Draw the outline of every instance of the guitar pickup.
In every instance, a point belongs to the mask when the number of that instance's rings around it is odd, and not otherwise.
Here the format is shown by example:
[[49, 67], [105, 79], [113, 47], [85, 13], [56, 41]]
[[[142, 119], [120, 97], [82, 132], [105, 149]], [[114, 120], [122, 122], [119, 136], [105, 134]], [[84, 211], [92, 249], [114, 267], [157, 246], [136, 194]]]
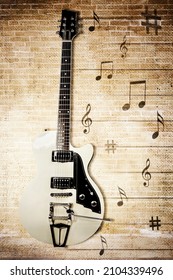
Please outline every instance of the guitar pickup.
[[68, 177], [64, 178], [66, 177], [52, 177], [51, 180], [51, 188], [58, 189], [70, 189], [75, 188], [74, 185], [73, 178]]
[[52, 151], [52, 162], [72, 162], [73, 160], [73, 151], [68, 151], [54, 150], [56, 151]]

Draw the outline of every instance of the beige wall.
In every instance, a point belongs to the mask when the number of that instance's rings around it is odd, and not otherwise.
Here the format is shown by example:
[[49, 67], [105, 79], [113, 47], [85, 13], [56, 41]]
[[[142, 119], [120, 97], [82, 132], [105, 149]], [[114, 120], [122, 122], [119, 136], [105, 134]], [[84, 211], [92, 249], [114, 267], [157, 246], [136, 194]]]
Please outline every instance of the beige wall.
[[[173, 5], [172, 0], [105, 0], [41, 1], [23, 0], [17, 1], [1, 0], [1, 36], [0, 40], [1, 56], [0, 73], [1, 83], [0, 100], [1, 104], [0, 123], [1, 136], [0, 141], [1, 154], [0, 159], [1, 164], [0, 203], [0, 255], [2, 259], [14, 258], [69, 259], [106, 259], [155, 258], [173, 258], [173, 214], [172, 165], [173, 161], [172, 142], [173, 85], [172, 44]], [[90, 173], [98, 184], [104, 196], [106, 207], [105, 217], [114, 219], [112, 223], [104, 222], [98, 233], [86, 242], [70, 249], [60, 250], [51, 246], [40, 243], [29, 236], [20, 223], [18, 208], [22, 192], [36, 173], [36, 166], [32, 150], [32, 141], [46, 129], [56, 129], [58, 91], [61, 51], [61, 38], [56, 35], [58, 21], [64, 8], [79, 10], [81, 19], [81, 31], [74, 41], [72, 124], [72, 143], [77, 146], [82, 146], [87, 143], [92, 143], [95, 148], [94, 157], [90, 166]], [[154, 8], [161, 19], [157, 20], [157, 25], [162, 27], [156, 32], [155, 28], [149, 27], [149, 34], [142, 24], [146, 19], [143, 14], [147, 5], [148, 13], [154, 15]], [[92, 108], [88, 116], [92, 121], [88, 133], [84, 133], [83, 119], [88, 103]], [[149, 222], [152, 216], [161, 220], [161, 227], [152, 229]], [[130, 86], [131, 88], [131, 108], [125, 112], [121, 107], [128, 102]], [[98, 255], [101, 247], [101, 236], [106, 240], [104, 256]], [[93, 23], [93, 10], [96, 14], [95, 29], [92, 33], [89, 28]], [[96, 76], [100, 75], [101, 62], [112, 62], [103, 64], [102, 79], [96, 81]], [[144, 97], [146, 92], [146, 105], [140, 109], [138, 105]], [[158, 138], [153, 139], [152, 135], [157, 129], [158, 124], [160, 131]], [[119, 206], [120, 192], [122, 193], [123, 205]], [[112, 79], [107, 78], [113, 66]], [[150, 185], [144, 187], [144, 182]], [[150, 19], [150, 24], [155, 22]]]

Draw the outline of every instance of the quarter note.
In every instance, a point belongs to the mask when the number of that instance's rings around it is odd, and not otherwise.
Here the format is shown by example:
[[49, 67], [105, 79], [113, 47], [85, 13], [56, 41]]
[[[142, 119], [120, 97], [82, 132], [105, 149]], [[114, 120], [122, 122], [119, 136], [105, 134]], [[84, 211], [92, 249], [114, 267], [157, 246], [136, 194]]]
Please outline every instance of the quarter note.
[[100, 256], [104, 254], [105, 248], [104, 249], [105, 245], [107, 249], [107, 242], [105, 238], [106, 237], [101, 236], [100, 235], [102, 248], [99, 253], [100, 255]]
[[129, 110], [130, 106], [131, 106], [131, 102], [132, 88], [133, 85], [142, 85], [140, 84], [144, 85], [144, 89], [143, 98], [139, 103], [139, 105], [138, 103], [139, 108], [143, 108], [145, 106], [146, 102], [146, 80], [142, 80], [138, 81], [131, 81], [129, 85], [129, 102], [123, 105], [122, 109], [125, 111]]
[[95, 26], [96, 22], [100, 27], [100, 20], [97, 14], [93, 11], [93, 18], [94, 22], [93, 20], [93, 25], [89, 27], [89, 31], [93, 32], [95, 30]]
[[[111, 79], [113, 75], [113, 61], [103, 61], [102, 63], [101, 61], [100, 75], [99, 74], [96, 78], [96, 80], [101, 80], [103, 71], [109, 71], [109, 74], [107, 76], [108, 79]], [[109, 65], [111, 67], [108, 69], [106, 68], [105, 70], [104, 67], [105, 65]]]
[[82, 131], [86, 134], [88, 134], [90, 131], [90, 127], [92, 123], [92, 119], [88, 117], [89, 114], [91, 110], [91, 106], [89, 103], [86, 108], [86, 112], [83, 117], [82, 119], [82, 123], [84, 127], [87, 127]]
[[160, 123], [162, 126], [162, 131], [164, 131], [164, 119], [158, 111], [157, 112], [157, 131], [154, 132], [152, 136], [153, 139], [155, 139], [159, 136], [160, 128]]
[[124, 198], [128, 199], [125, 192], [122, 188], [118, 187], [119, 192], [120, 196], [120, 201], [117, 202], [118, 207], [119, 206], [122, 206], [123, 204], [123, 198]]
[[142, 176], [143, 178], [146, 182], [143, 183], [144, 186], [147, 187], [149, 186], [149, 182], [151, 179], [151, 174], [148, 170], [150, 166], [150, 161], [148, 158], [146, 162], [146, 167], [144, 168], [142, 172]]

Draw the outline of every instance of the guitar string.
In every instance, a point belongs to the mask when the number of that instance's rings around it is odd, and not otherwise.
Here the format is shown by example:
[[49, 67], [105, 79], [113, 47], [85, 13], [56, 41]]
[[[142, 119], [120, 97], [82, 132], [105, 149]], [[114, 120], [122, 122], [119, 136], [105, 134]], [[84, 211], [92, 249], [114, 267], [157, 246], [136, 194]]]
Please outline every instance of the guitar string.
[[[59, 105], [61, 110], [62, 110], [59, 114], [59, 132], [61, 132], [59, 138], [59, 147], [61, 150], [66, 149], [68, 149], [69, 141], [68, 137], [69, 137], [68, 127], [69, 129], [70, 127], [69, 119], [70, 111], [70, 101], [69, 97], [70, 83], [69, 84], [68, 79], [70, 82], [70, 76], [66, 74], [66, 77], [64, 77], [65, 71], [68, 71], [68, 74], [70, 74], [70, 70], [69, 65], [70, 67], [70, 61], [68, 61], [70, 58], [69, 54], [69, 50], [70, 50], [66, 44], [68, 44], [63, 42], [62, 59], [61, 79], [60, 82], [60, 101]], [[65, 84], [66, 84], [66, 88], [65, 90], [63, 86]], [[65, 63], [64, 59], [67, 59], [67, 63]], [[62, 96], [62, 89], [63, 91], [64, 96]], [[69, 111], [69, 115], [67, 115], [68, 113]]]

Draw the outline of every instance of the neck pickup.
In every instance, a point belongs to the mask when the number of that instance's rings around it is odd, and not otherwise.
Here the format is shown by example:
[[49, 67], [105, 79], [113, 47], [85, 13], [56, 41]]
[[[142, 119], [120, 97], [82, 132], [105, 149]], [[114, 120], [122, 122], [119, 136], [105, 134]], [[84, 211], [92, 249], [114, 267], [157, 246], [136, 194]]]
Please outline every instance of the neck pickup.
[[52, 151], [52, 162], [72, 162], [73, 160], [73, 153], [72, 151], [56, 150], [54, 151]]

